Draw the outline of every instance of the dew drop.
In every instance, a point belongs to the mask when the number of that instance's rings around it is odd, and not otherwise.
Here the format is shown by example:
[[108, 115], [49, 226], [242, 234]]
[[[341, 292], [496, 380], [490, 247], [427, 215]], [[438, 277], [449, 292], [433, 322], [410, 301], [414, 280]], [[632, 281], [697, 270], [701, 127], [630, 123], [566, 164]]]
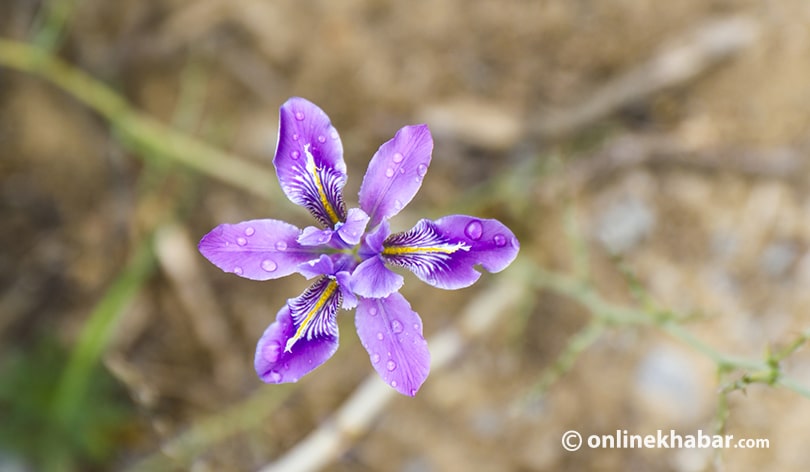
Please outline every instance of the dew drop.
[[282, 379], [282, 375], [278, 372], [273, 370], [269, 372], [269, 374], [271, 381], [277, 383], [281, 381]]
[[493, 240], [496, 246], [501, 247], [505, 246], [507, 242], [506, 238], [504, 235], [499, 233], [494, 236]]
[[391, 323], [391, 328], [394, 333], [400, 333], [402, 332], [404, 328], [401, 322], [397, 320], [393, 320]]
[[396, 388], [398, 384], [396, 380], [392, 380], [391, 382], [391, 386], [395, 388]]
[[338, 132], [334, 129], [333, 128], [330, 132], [330, 136], [332, 139], [336, 140], [340, 137], [339, 136]]
[[293, 151], [292, 150], [291, 157], [293, 160], [297, 160], [300, 156], [300, 152], [298, 151]]
[[261, 267], [264, 271], [271, 272], [275, 271], [277, 268], [277, 264], [273, 261], [269, 259], [266, 259], [261, 262]]
[[247, 244], [247, 240], [243, 237], [238, 237], [236, 241], [239, 246], [244, 246]]
[[293, 133], [292, 138], [295, 142], [296, 141], [300, 138], [299, 137], [298, 133]]
[[512, 237], [511, 240], [511, 245], [515, 248], [519, 248], [520, 246], [518, 239], [514, 237]]
[[469, 223], [468, 223], [464, 231], [469, 238], [473, 240], [479, 240], [483, 233], [483, 228], [482, 223], [478, 220], [473, 220]]
[[378, 309], [375, 307], [371, 307], [369, 310], [369, 314], [372, 316], [376, 316], [378, 312]]
[[285, 371], [290, 369], [290, 364], [285, 362], [283, 365], [283, 368]]
[[420, 327], [418, 323], [414, 323], [413, 325], [413, 329], [417, 331], [417, 333], [420, 329]]
[[303, 112], [299, 111], [296, 111], [294, 115], [296, 119], [296, 120], [300, 121], [304, 120], [305, 116]]
[[274, 363], [277, 361], [281, 351], [281, 346], [279, 343], [271, 342], [266, 345], [263, 351], [263, 357], [266, 362], [270, 363]]
[[400, 167], [399, 170], [400, 174], [404, 174], [403, 175], [406, 173], [406, 169], [404, 167]]
[[249, 237], [255, 234], [255, 229], [252, 227], [247, 227], [244, 232], [245, 235]]
[[239, 266], [235, 266], [233, 270], [233, 273], [237, 275], [242, 275], [243, 271], [243, 269]]
[[379, 362], [381, 358], [381, 357], [378, 353], [374, 353], [371, 357], [371, 360], [373, 364], [375, 364]]
[[394, 207], [396, 210], [400, 210], [404, 207], [403, 206], [402, 202], [398, 199], [397, 198], [394, 202]]
[[391, 178], [395, 173], [395, 172], [392, 168], [388, 168], [385, 172], [386, 177]]
[[283, 251], [287, 249], [287, 243], [284, 241], [277, 241], [275, 244], [275, 248], [279, 251]]
[[317, 138], [318, 142], [323, 143], [327, 142], [326, 141], [326, 139], [323, 135], [319, 135]]
[[384, 339], [384, 336], [382, 332], [378, 332], [376, 335], [376, 338], [381, 341]]
[[388, 371], [393, 371], [397, 368], [397, 364], [393, 360], [389, 360], [386, 364], [386, 367]]
[[410, 391], [410, 395], [413, 396], [415, 396], [417, 392], [417, 389], [416, 388], [412, 388]]
[[417, 173], [420, 177], [424, 177], [426, 175], [428, 168], [425, 164], [419, 164], [417, 167]]
[[402, 154], [398, 152], [394, 154], [392, 158], [393, 162], [398, 163], [402, 162], [402, 161], [404, 158], [403, 154]]

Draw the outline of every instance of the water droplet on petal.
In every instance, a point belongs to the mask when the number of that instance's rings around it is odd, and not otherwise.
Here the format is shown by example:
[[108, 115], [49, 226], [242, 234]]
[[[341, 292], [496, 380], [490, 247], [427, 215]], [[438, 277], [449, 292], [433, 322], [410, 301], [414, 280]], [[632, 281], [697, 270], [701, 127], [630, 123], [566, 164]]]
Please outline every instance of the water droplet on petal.
[[250, 237], [251, 236], [254, 234], [255, 234], [255, 229], [252, 227], [247, 227], [244, 232], [246, 236]]
[[299, 137], [298, 133], [293, 133], [292, 138], [295, 142], [296, 141], [300, 138]]
[[418, 176], [423, 177], [426, 175], [428, 168], [425, 164], [419, 164], [417, 167], [417, 172]]
[[496, 246], [501, 247], [505, 246], [507, 242], [506, 238], [504, 235], [499, 233], [494, 236], [493, 240]]
[[274, 363], [277, 361], [281, 351], [281, 345], [275, 342], [271, 342], [265, 346], [262, 354], [265, 361], [269, 363]]
[[515, 248], [519, 248], [520, 246], [518, 239], [514, 237], [512, 237], [511, 240], [511, 245]]
[[391, 323], [391, 328], [394, 333], [400, 333], [402, 332], [404, 328], [402, 324], [399, 320], [393, 320]]
[[396, 380], [392, 380], [391, 382], [391, 386], [395, 388], [396, 388], [398, 384]]
[[236, 241], [239, 246], [244, 246], [247, 244], [247, 240], [243, 237], [238, 237]]
[[417, 333], [420, 329], [420, 327], [418, 323], [414, 323], [413, 325], [413, 329], [417, 331]]
[[323, 143], [327, 142], [326, 141], [326, 139], [323, 135], [319, 135], [317, 138], [318, 142]]
[[388, 371], [393, 371], [397, 368], [397, 364], [393, 360], [389, 360], [386, 364], [386, 367]]
[[403, 154], [396, 152], [392, 157], [393, 162], [398, 163], [402, 162], [402, 161], [404, 158]]
[[469, 223], [468, 223], [464, 231], [467, 236], [468, 237], [473, 240], [477, 240], [480, 239], [483, 233], [483, 228], [482, 223], [478, 220], [473, 220]]
[[241, 267], [237, 266], [233, 268], [233, 273], [237, 275], [242, 275], [243, 271], [243, 270]]
[[304, 120], [305, 116], [303, 112], [299, 111], [296, 111], [294, 115], [296, 119], [296, 120], [300, 121]]
[[371, 357], [371, 360], [373, 364], [375, 364], [379, 362], [381, 358], [381, 357], [378, 353], [374, 353]]
[[382, 332], [378, 332], [376, 335], [377, 339], [381, 341], [384, 339], [384, 336]]
[[390, 178], [393, 177], [393, 176], [395, 172], [392, 168], [387, 168], [387, 170], [385, 172], [386, 177]]
[[415, 396], [417, 392], [417, 389], [416, 388], [412, 388], [410, 391], [410, 395], [413, 396]]
[[269, 372], [270, 380], [273, 382], [279, 383], [282, 379], [282, 375], [279, 372], [275, 371], [271, 371]]
[[277, 241], [275, 244], [275, 248], [279, 251], [283, 251], [287, 249], [287, 243], [284, 241]]
[[276, 270], [277, 268], [277, 264], [273, 261], [269, 259], [266, 259], [261, 262], [261, 268], [266, 271], [268, 272], [272, 272]]
[[394, 202], [394, 207], [396, 210], [400, 210], [404, 207], [403, 206], [402, 202], [398, 199], [397, 198]]
[[339, 136], [338, 132], [334, 129], [333, 128], [330, 132], [330, 136], [332, 139], [336, 140], [340, 137]]
[[369, 310], [369, 314], [372, 316], [376, 316], [378, 312], [378, 311], [376, 307], [371, 307]]
[[403, 175], [407, 172], [406, 171], [405, 167], [400, 167], [399, 170], [400, 174], [404, 174]]
[[298, 151], [293, 151], [292, 150], [291, 157], [293, 160], [297, 160], [300, 156], [300, 152]]

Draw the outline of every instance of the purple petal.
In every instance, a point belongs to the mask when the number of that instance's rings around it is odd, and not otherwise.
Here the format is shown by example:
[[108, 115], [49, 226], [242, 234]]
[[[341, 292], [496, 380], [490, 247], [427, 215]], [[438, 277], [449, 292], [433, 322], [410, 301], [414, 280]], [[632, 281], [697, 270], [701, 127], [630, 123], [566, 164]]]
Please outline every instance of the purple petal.
[[353, 208], [348, 211], [346, 222], [340, 226], [337, 232], [341, 239], [350, 246], [354, 246], [359, 243], [364, 233], [370, 217], [362, 210], [358, 208]]
[[374, 255], [359, 264], [352, 274], [352, 290], [358, 295], [368, 298], [380, 298], [385, 297], [399, 290], [404, 283], [404, 279], [401, 275], [397, 274], [386, 267], [382, 258], [378, 255]]
[[319, 107], [302, 98], [294, 97], [283, 104], [280, 110], [280, 120], [278, 142], [275, 156], [273, 161], [281, 187], [291, 201], [306, 208], [326, 227], [333, 227], [337, 223], [345, 220], [346, 214], [342, 193], [346, 180], [346, 170], [340, 138], [328, 117]]
[[406, 299], [396, 291], [384, 299], [360, 299], [355, 318], [358, 334], [364, 347], [368, 351], [372, 365], [384, 381], [402, 394], [414, 396], [428, 375], [430, 367], [430, 354], [425, 340], [422, 334], [422, 323], [418, 314], [412, 310]]
[[375, 154], [370, 163], [359, 192], [359, 202], [361, 207], [370, 217], [370, 227], [374, 227], [382, 221], [396, 214], [410, 202], [419, 189], [431, 160], [433, 141], [427, 125], [406, 126], [399, 130], [393, 138], [382, 145]]
[[292, 351], [285, 351], [285, 347], [296, 331], [289, 307], [285, 305], [278, 313], [276, 321], [267, 328], [257, 345], [254, 362], [255, 369], [260, 379], [267, 383], [279, 383], [296, 382], [302, 377], [322, 364], [332, 356], [338, 347], [338, 338], [337, 333], [333, 336], [327, 336], [308, 339], [304, 338], [297, 341]]
[[311, 226], [304, 228], [297, 240], [297, 242], [303, 246], [311, 247], [314, 246], [320, 246], [328, 244], [332, 239], [334, 231], [330, 229], [322, 229]]
[[297, 349], [297, 343], [304, 339], [309, 340], [326, 337], [338, 337], [338, 327], [336, 321], [336, 315], [341, 303], [341, 293], [337, 282], [334, 277], [323, 276], [313, 284], [298, 297], [288, 300], [288, 306], [295, 329], [294, 334], [287, 341], [284, 347], [286, 353]]
[[199, 243], [198, 248], [202, 255], [225, 272], [231, 272], [242, 277], [255, 280], [266, 280], [282, 277], [297, 272], [297, 265], [317, 257], [310, 248], [303, 247], [296, 241], [301, 231], [296, 227], [283, 221], [268, 219], [259, 219], [233, 224], [221, 224], [203, 237]]
[[434, 221], [422, 219], [410, 231], [391, 235], [385, 241], [382, 256], [387, 262], [407, 268], [428, 284], [445, 289], [457, 289], [471, 285], [480, 277], [480, 273], [474, 269], [474, 265], [480, 265], [489, 272], [499, 272], [508, 266], [515, 258], [519, 250], [519, 243], [515, 236], [505, 225], [494, 219], [483, 219], [462, 215], [450, 215]]

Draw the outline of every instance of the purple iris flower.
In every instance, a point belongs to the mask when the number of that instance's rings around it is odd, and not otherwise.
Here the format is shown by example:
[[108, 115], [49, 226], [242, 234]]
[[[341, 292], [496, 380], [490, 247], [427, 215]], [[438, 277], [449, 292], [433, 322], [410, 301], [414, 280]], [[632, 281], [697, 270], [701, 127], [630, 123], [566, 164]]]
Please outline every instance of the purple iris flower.
[[372, 364], [383, 380], [402, 394], [414, 396], [429, 373], [430, 355], [423, 335], [421, 318], [398, 291], [405, 279], [389, 267], [404, 267], [428, 284], [445, 289], [456, 289], [472, 285], [480, 276], [476, 264], [493, 273], [503, 270], [517, 257], [519, 242], [509, 229], [497, 220], [453, 214], [434, 221], [423, 219], [408, 231], [391, 234], [388, 220], [410, 202], [419, 189], [430, 164], [433, 141], [427, 125], [405, 126], [375, 152], [359, 191], [359, 208], [346, 209], [342, 192], [347, 176], [340, 137], [322, 109], [302, 98], [291, 98], [281, 107], [278, 143], [273, 162], [283, 191], [291, 201], [308, 209], [320, 226], [301, 229], [280, 220], [264, 219], [219, 225], [201, 239], [198, 250], [220, 269], [249, 279], [266, 280], [297, 273], [316, 281], [299, 296], [288, 300], [258, 342], [254, 363], [258, 376], [267, 383], [294, 382], [328, 360], [338, 348], [338, 329], [336, 318], [339, 308], [355, 309], [356, 330]]

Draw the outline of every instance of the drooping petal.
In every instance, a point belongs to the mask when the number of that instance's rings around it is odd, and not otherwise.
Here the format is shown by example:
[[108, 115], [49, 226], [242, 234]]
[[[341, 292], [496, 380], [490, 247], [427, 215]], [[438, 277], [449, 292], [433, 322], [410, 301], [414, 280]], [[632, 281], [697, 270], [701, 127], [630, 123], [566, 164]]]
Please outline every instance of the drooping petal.
[[352, 274], [352, 289], [357, 295], [368, 298], [378, 298], [385, 297], [399, 290], [404, 283], [404, 278], [386, 267], [382, 258], [377, 255], [373, 255], [359, 264]]
[[464, 215], [450, 215], [435, 221], [421, 219], [410, 231], [391, 235], [385, 240], [382, 256], [388, 263], [406, 267], [426, 283], [443, 289], [459, 289], [473, 284], [481, 275], [473, 266], [480, 265], [489, 272], [499, 272], [508, 266], [515, 258], [519, 250], [519, 242], [509, 228], [495, 219], [481, 219]]
[[422, 323], [418, 314], [412, 310], [406, 299], [396, 291], [384, 299], [360, 299], [355, 318], [357, 331], [363, 345], [369, 354], [372, 365], [384, 381], [402, 394], [414, 396], [428, 375], [430, 367], [430, 354], [422, 332]]
[[419, 189], [432, 157], [433, 139], [426, 124], [402, 127], [393, 138], [382, 145], [375, 154], [370, 163], [359, 192], [359, 202], [361, 207], [370, 217], [369, 226], [373, 228], [382, 221], [396, 214], [410, 202]]
[[198, 248], [202, 255], [225, 272], [231, 272], [242, 277], [255, 280], [267, 280], [285, 276], [297, 271], [297, 265], [317, 257], [311, 248], [302, 247], [297, 241], [301, 230], [290, 224], [282, 221], [269, 219], [257, 219], [234, 224], [221, 224], [204, 236], [198, 244]]
[[333, 355], [338, 347], [338, 337], [337, 332], [332, 336], [315, 337], [311, 339], [301, 339], [297, 341], [292, 351], [286, 351], [285, 347], [296, 331], [289, 307], [285, 305], [278, 313], [276, 320], [266, 330], [258, 342], [254, 360], [255, 369], [260, 379], [267, 383], [281, 383], [296, 382], [305, 375], [321, 365]]
[[291, 201], [308, 209], [313, 216], [326, 227], [334, 227], [337, 223], [345, 220], [346, 214], [342, 193], [346, 180], [346, 167], [343, 157], [342, 144], [338, 133], [323, 110], [303, 98], [293, 97], [283, 104], [280, 110], [280, 122], [277, 148], [273, 161], [282, 189]]
[[287, 341], [284, 347], [284, 352], [290, 352], [296, 349], [297, 343], [304, 339], [310, 341], [318, 338], [338, 336], [338, 327], [336, 321], [336, 315], [341, 303], [342, 294], [334, 277], [323, 276], [319, 279], [298, 297], [288, 300], [288, 305], [295, 331]]

